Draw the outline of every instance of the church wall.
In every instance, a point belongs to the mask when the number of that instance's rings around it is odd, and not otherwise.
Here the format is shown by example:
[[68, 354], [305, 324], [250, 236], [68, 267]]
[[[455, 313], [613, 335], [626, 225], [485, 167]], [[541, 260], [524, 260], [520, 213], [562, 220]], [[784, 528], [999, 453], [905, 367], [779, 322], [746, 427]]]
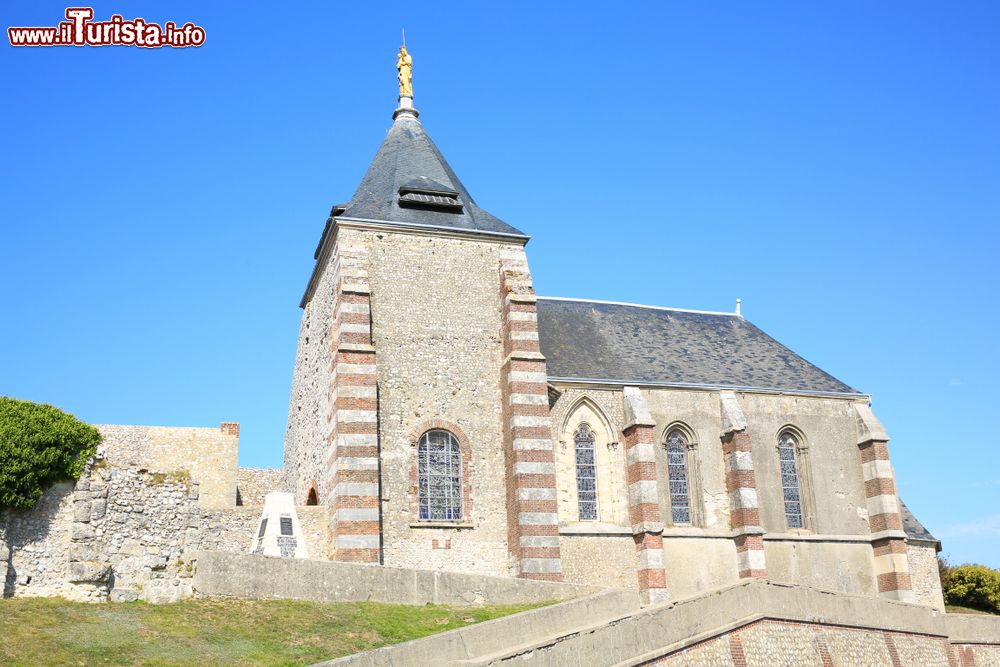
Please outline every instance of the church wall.
[[625, 449], [620, 443], [622, 422], [621, 397], [612, 392], [570, 390], [560, 399], [557, 410], [552, 413], [553, 439], [556, 444], [556, 475], [559, 521], [561, 526], [592, 523], [579, 521], [579, 513], [576, 471], [575, 435], [582, 424], [586, 422], [595, 436], [595, 462], [598, 496], [598, 522], [621, 527], [629, 527], [625, 471]]
[[697, 442], [693, 458], [697, 460], [697, 470], [689, 469], [689, 482], [692, 492], [701, 490], [700, 497], [692, 497], [695, 527], [729, 529], [729, 507], [725, 480], [721, 436], [721, 412], [718, 392], [663, 389], [643, 390], [656, 426], [654, 432], [656, 440], [657, 466], [660, 484], [661, 514], [670, 529], [669, 487], [666, 479], [667, 461], [664, 445], [667, 427], [676, 422], [681, 422], [692, 431]]
[[638, 589], [638, 580], [636, 574], [636, 547], [629, 528], [619, 530], [617, 534], [591, 535], [577, 535], [560, 532], [560, 545], [563, 571], [566, 582], [587, 585], [598, 584], [611, 587]]
[[[377, 357], [384, 563], [389, 566], [426, 568], [498, 575], [509, 575], [500, 383], [502, 356], [499, 264], [504, 244], [432, 236], [352, 230], [341, 230], [351, 244], [366, 245], [369, 251], [373, 342]], [[451, 422], [467, 437], [470, 455], [469, 478], [472, 506], [462, 522], [469, 528], [429, 527], [416, 519], [417, 495], [415, 480], [416, 440], [423, 431], [438, 421]]]
[[825, 590], [873, 596], [878, 594], [873, 572], [872, 550], [869, 542], [797, 541], [774, 540], [765, 535], [764, 542], [769, 581], [801, 584]]
[[707, 590], [737, 583], [736, 548], [734, 542], [727, 538], [687, 537], [671, 537], [669, 531], [664, 532], [663, 548], [668, 590], [672, 599], [687, 597]]
[[[297, 503], [304, 503], [311, 483], [315, 481], [318, 488], [325, 483], [325, 459], [330, 417], [330, 403], [328, 395], [332, 380], [332, 366], [331, 347], [334, 335], [332, 318], [335, 299], [335, 272], [328, 266], [324, 266], [312, 298], [306, 305], [302, 315], [290, 398], [288, 422], [285, 436], [284, 463], [286, 486], [294, 495]], [[322, 504], [327, 502], [325, 492], [319, 499]]]
[[916, 603], [943, 610], [944, 606], [943, 596], [938, 566], [936, 544], [928, 542], [907, 541], [907, 555], [909, 563], [910, 576]]
[[769, 533], [786, 533], [777, 446], [779, 430], [791, 424], [804, 435], [808, 445], [807, 466], [799, 465], [800, 483], [814, 510], [814, 516], [807, 519], [806, 532], [839, 535], [868, 535], [867, 504], [854, 416], [850, 400], [740, 393], [738, 397], [749, 423], [748, 428], [752, 443], [762, 524]]
[[[748, 419], [764, 526], [773, 537], [764, 539], [768, 574], [772, 580], [809, 584], [823, 589], [876, 595], [864, 489], [853, 414], [850, 400], [782, 396], [742, 393], [738, 397]], [[721, 440], [720, 394], [715, 391], [672, 389], [646, 389], [642, 390], [654, 420], [662, 516], [666, 518], [663, 549], [669, 589], [673, 598], [737, 581], [735, 545], [727, 538], [730, 525]], [[558, 479], [567, 575], [575, 577], [580, 571], [601, 572], [604, 577], [622, 577], [614, 566], [602, 565], [609, 544], [622, 539], [624, 523], [599, 521], [594, 526], [595, 535], [583, 539], [577, 536], [587, 522], [574, 523], [575, 470], [563, 461]], [[776, 448], [778, 431], [791, 424], [807, 436], [808, 451], [800, 465], [800, 482], [814, 510], [807, 529], [791, 535], [785, 526]], [[693, 526], [671, 526], [666, 478], [666, 454], [662, 445], [668, 426], [679, 421], [689, 428], [697, 442], [689, 462], [689, 481], [693, 496]], [[595, 408], [607, 417], [619, 438], [622, 420], [622, 392], [565, 386], [552, 409], [554, 437], [572, 453], [572, 430], [576, 413], [590, 414]], [[615, 501], [602, 494], [598, 501], [607, 505]], [[635, 567], [633, 555], [628, 567]], [[817, 540], [821, 534], [831, 538]]]

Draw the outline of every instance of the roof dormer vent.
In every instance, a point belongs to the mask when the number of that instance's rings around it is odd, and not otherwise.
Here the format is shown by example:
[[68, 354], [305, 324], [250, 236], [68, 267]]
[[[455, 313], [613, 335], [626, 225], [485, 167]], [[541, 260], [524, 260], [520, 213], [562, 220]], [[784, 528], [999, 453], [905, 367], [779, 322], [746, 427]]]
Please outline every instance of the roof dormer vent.
[[442, 184], [427, 178], [422, 177], [408, 182], [398, 188], [399, 196], [398, 202], [400, 206], [411, 208], [418, 208], [451, 212], [462, 212], [463, 205], [458, 192]]

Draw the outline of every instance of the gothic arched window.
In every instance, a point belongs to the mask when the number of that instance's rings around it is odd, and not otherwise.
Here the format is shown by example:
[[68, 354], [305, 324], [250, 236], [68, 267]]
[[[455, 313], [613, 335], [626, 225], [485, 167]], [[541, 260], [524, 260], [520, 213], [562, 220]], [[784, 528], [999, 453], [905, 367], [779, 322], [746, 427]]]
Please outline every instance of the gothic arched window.
[[420, 438], [417, 449], [418, 459], [418, 489], [419, 519], [424, 520], [456, 521], [462, 519], [462, 456], [457, 438], [451, 432], [441, 429], [426, 431]]
[[798, 442], [796, 436], [788, 431], [784, 431], [779, 436], [778, 448], [785, 515], [788, 528], [804, 528], [804, 514], [797, 466], [796, 453]]
[[665, 444], [667, 456], [668, 483], [670, 500], [671, 520], [673, 524], [691, 524], [690, 494], [688, 468], [688, 438], [681, 429], [675, 428], [668, 433]]
[[574, 436], [575, 449], [579, 520], [597, 520], [597, 500], [595, 450], [595, 435], [587, 424], [583, 423], [579, 427]]

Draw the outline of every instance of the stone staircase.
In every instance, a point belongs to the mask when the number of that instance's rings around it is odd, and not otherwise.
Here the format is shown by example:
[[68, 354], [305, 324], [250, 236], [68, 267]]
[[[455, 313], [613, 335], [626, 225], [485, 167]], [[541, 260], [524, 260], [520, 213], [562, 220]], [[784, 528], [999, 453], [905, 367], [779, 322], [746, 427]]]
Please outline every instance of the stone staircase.
[[610, 589], [580, 598], [473, 625], [456, 630], [321, 663], [314, 666], [386, 667], [424, 665], [483, 665], [500, 664], [531, 650], [532, 646], [558, 642], [575, 634], [582, 628], [603, 625], [639, 611], [639, 597], [635, 590]]
[[1000, 665], [1000, 617], [968, 617], [952, 615], [917, 605], [756, 580], [749, 580], [664, 605], [639, 608], [636, 591], [612, 590], [409, 642], [321, 663], [322, 667], [396, 667], [416, 665], [512, 666], [630, 666], [647, 664], [670, 655], [670, 663], [688, 666], [743, 665], [853, 665], [897, 667], [910, 664], [937, 667], [956, 665]]

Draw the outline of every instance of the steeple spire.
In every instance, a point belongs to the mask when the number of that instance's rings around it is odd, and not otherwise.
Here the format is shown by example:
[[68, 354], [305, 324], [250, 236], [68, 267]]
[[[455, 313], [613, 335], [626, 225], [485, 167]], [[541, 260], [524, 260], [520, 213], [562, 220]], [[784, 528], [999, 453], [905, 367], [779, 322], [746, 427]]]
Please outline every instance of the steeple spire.
[[394, 119], [403, 114], [410, 115], [415, 118], [420, 114], [413, 106], [412, 71], [412, 58], [408, 52], [405, 43], [405, 30], [403, 36], [403, 43], [397, 55], [397, 64], [399, 91], [398, 106], [393, 115]]

